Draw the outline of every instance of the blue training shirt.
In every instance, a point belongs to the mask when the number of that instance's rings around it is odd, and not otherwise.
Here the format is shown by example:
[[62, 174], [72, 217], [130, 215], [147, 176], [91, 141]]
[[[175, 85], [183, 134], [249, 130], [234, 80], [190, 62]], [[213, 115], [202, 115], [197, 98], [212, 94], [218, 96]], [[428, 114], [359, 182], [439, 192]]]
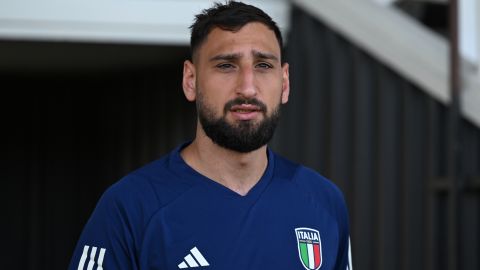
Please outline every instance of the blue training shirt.
[[181, 146], [168, 155], [133, 172], [112, 186], [103, 194], [82, 233], [73, 255], [69, 269], [87, 270], [140, 269], [172, 270], [177, 269], [227, 270], [284, 269], [292, 270], [313, 269], [329, 270], [333, 269], [350, 270], [348, 214], [342, 194], [334, 184], [310, 169], [293, 163], [268, 150], [268, 167], [259, 181], [244, 197], [198, 173], [186, 164], [180, 155]]

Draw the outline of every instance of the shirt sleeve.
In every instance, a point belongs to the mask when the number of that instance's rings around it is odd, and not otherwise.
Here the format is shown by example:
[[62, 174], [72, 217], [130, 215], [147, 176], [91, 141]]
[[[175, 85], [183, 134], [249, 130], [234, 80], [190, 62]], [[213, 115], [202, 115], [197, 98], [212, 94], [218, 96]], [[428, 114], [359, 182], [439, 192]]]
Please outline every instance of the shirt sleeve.
[[338, 255], [337, 260], [337, 264], [335, 268], [337, 270], [353, 270], [352, 265], [351, 245], [350, 236], [349, 220], [348, 215], [348, 211], [342, 196], [341, 204], [339, 208], [339, 217], [340, 235], [339, 239], [340, 239]]
[[121, 270], [126, 269], [138, 269], [133, 235], [132, 231], [135, 226], [129, 216], [129, 211], [123, 202], [119, 199], [123, 196], [116, 189], [111, 187], [104, 193], [87, 223], [79, 239], [69, 266], [69, 270], [90, 270], [117, 269]]
[[341, 249], [340, 247], [339, 259], [338, 257], [339, 260], [337, 264], [338, 266], [334, 269], [343, 270], [353, 270], [352, 265], [351, 247], [350, 242], [350, 237], [347, 237], [347, 239], [346, 243], [343, 243]]

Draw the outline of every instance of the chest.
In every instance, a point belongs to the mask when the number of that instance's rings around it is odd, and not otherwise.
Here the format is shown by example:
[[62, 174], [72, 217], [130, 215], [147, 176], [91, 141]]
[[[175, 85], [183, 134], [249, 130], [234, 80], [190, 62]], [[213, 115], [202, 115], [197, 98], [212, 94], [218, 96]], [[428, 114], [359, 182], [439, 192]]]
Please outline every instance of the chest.
[[204, 192], [199, 196], [185, 197], [160, 210], [153, 218], [145, 232], [140, 257], [142, 269], [159, 269], [164, 270], [202, 268], [207, 270], [222, 269], [333, 269], [337, 255], [338, 245], [338, 224], [328, 205], [305, 194], [300, 194], [293, 189], [285, 187], [271, 188], [256, 198], [241, 198]]

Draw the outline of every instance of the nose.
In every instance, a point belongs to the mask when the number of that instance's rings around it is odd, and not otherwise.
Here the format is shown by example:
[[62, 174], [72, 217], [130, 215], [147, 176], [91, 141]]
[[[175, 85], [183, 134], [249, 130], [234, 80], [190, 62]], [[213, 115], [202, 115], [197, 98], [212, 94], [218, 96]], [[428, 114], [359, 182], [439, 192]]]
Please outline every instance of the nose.
[[255, 83], [255, 77], [254, 72], [252, 68], [243, 68], [239, 74], [238, 82], [237, 87], [237, 94], [245, 98], [250, 98], [255, 97], [257, 93], [257, 89]]

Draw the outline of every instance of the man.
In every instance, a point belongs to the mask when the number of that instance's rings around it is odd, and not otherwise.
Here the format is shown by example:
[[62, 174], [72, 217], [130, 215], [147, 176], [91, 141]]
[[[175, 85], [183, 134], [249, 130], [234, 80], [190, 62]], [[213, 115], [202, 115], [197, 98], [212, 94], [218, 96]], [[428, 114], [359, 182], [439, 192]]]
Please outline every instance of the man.
[[70, 269], [188, 269], [192, 268], [217, 269], [351, 269], [349, 261], [349, 232], [347, 211], [340, 191], [330, 182], [311, 170], [283, 159], [266, 147], [272, 136], [279, 116], [280, 106], [289, 100], [289, 65], [283, 62], [281, 33], [270, 17], [258, 8], [238, 2], [228, 2], [203, 11], [192, 26], [191, 44], [192, 58], [184, 62], [183, 88], [186, 98], [197, 105], [198, 121], [195, 139], [190, 143], [180, 146], [167, 156], [132, 173], [107, 190], [99, 202], [84, 230], [72, 258]]

